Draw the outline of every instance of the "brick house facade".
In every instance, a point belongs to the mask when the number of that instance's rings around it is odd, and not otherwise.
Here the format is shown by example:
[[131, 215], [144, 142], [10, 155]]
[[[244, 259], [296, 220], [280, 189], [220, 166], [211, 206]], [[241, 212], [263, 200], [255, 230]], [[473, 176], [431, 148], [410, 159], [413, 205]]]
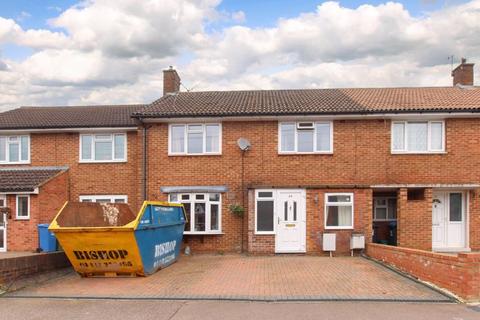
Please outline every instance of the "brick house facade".
[[[234, 252], [245, 251], [255, 254], [290, 252], [323, 254], [323, 234], [336, 234], [336, 253], [349, 254], [351, 234], [363, 234], [366, 242], [390, 243], [414, 249], [456, 251], [480, 250], [480, 211], [478, 191], [480, 187], [480, 149], [476, 146], [480, 138], [480, 88], [469, 86], [474, 77], [465, 61], [454, 73], [454, 79], [461, 85], [448, 88], [412, 88], [243, 91], [215, 92], [178, 92], [180, 79], [174, 69], [165, 70], [165, 96], [147, 106], [116, 107], [50, 108], [46, 110], [18, 109], [0, 114], [0, 131], [7, 136], [21, 130], [30, 136], [30, 162], [21, 166], [68, 166], [68, 200], [127, 200], [134, 211], [138, 210], [143, 199], [178, 201], [184, 203], [191, 219], [185, 234], [185, 243], [194, 251]], [[97, 139], [102, 133], [126, 135], [126, 161], [82, 162], [82, 135], [89, 135], [88, 139]], [[38, 113], [32, 121], [19, 120], [22, 112]], [[231, 205], [246, 209], [243, 217], [232, 214]], [[242, 152], [237, 142], [241, 138], [249, 140], [249, 147]], [[311, 143], [316, 152], [300, 152]], [[48, 117], [58, 119], [55, 123], [44, 124]], [[419, 150], [408, 150], [407, 145], [416, 146]], [[70, 114], [64, 119], [57, 114]], [[19, 232], [7, 229], [7, 234]]]

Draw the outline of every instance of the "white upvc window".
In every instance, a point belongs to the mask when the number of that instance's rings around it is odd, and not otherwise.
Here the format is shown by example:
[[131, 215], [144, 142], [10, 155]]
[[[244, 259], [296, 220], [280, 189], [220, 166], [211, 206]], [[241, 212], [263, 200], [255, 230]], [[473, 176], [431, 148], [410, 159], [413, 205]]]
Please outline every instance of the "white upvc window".
[[20, 136], [0, 136], [0, 164], [19, 164], [30, 163], [30, 135], [22, 135]]
[[353, 197], [353, 193], [325, 193], [325, 229], [353, 229], [354, 214]]
[[179, 203], [183, 204], [187, 217], [188, 221], [186, 222], [184, 234], [221, 234], [221, 193], [171, 193], [169, 196], [169, 201], [175, 203]]
[[[7, 201], [6, 194], [0, 194], [0, 207], [6, 207], [7, 205]], [[1, 216], [0, 219], [2, 218]]]
[[199, 124], [170, 124], [169, 126], [168, 155], [217, 155], [221, 154], [222, 148], [221, 141], [222, 143], [222, 127], [220, 123], [203, 123]]
[[80, 134], [80, 162], [125, 162], [127, 159], [127, 135], [124, 133], [98, 133], [94, 134]]
[[373, 221], [392, 221], [396, 220], [397, 212], [397, 198], [393, 197], [374, 197], [374, 212]]
[[275, 205], [274, 190], [255, 190], [255, 234], [275, 234], [275, 225], [274, 221], [275, 215]]
[[333, 153], [333, 121], [325, 121], [309, 122], [305, 121], [303, 122], [279, 122], [279, 131], [278, 146], [279, 154], [329, 154]]
[[86, 195], [84, 196], [80, 196], [79, 198], [80, 202], [89, 202], [108, 203], [128, 203], [128, 196], [126, 195]]
[[441, 153], [445, 152], [445, 121], [436, 120], [434, 121], [392, 121], [391, 132], [391, 147], [392, 153]]
[[28, 195], [16, 195], [16, 219], [19, 220], [26, 220], [30, 219], [30, 196]]

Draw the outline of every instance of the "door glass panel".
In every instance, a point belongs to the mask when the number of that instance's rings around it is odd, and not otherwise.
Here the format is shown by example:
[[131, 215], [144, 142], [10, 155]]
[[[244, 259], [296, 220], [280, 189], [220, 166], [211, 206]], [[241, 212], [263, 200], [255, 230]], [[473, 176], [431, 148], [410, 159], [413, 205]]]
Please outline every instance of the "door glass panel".
[[194, 207], [195, 213], [195, 219], [194, 226], [195, 230], [193, 231], [205, 231], [205, 203], [195, 203]]
[[4, 231], [5, 233], [4, 229], [0, 229], [0, 248], [4, 249], [3, 248], [5, 247], [4, 240]]
[[375, 211], [376, 217], [374, 218], [381, 220], [385, 220], [387, 217], [387, 208], [383, 207], [381, 208], [376, 208]]
[[288, 221], [288, 203], [286, 200], [284, 203], [284, 221]]
[[293, 203], [293, 221], [297, 221], [297, 203], [295, 200]]
[[274, 221], [273, 216], [274, 212], [273, 207], [274, 202], [272, 201], [258, 201], [257, 204], [257, 231], [273, 231], [274, 229], [273, 225]]
[[449, 195], [450, 199], [449, 214], [449, 220], [452, 222], [457, 222], [462, 221], [462, 194], [460, 193], [450, 193]]

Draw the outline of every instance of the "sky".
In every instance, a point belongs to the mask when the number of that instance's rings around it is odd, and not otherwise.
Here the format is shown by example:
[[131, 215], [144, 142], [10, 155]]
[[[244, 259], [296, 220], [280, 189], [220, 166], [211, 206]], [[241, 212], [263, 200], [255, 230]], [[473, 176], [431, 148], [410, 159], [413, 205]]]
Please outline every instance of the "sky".
[[379, 1], [375, 0], [327, 1], [299, 0], [93, 0], [0, 0], [0, 111], [26, 105], [35, 106], [147, 103], [162, 96], [163, 76], [161, 71], [171, 65], [177, 69], [182, 80], [182, 89], [195, 91], [216, 90], [354, 87], [431, 86], [450, 86], [452, 61], [456, 65], [462, 56], [480, 64], [480, 0], [459, 0]]

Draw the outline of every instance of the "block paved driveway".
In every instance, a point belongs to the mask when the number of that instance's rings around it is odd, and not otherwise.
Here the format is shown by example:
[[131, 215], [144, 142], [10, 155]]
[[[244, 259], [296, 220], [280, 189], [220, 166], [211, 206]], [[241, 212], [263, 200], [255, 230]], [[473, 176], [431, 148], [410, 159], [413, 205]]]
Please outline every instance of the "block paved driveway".
[[112, 298], [159, 299], [217, 299], [274, 301], [293, 300], [389, 300], [418, 301], [450, 301], [445, 296], [423, 285], [406, 278], [376, 263], [360, 257], [343, 257], [283, 256], [251, 257], [240, 255], [198, 255], [188, 257], [183, 255], [178, 262], [148, 277], [132, 278], [82, 278], [72, 272], [60, 278], [50, 280], [41, 284], [7, 294], [15, 297]]

